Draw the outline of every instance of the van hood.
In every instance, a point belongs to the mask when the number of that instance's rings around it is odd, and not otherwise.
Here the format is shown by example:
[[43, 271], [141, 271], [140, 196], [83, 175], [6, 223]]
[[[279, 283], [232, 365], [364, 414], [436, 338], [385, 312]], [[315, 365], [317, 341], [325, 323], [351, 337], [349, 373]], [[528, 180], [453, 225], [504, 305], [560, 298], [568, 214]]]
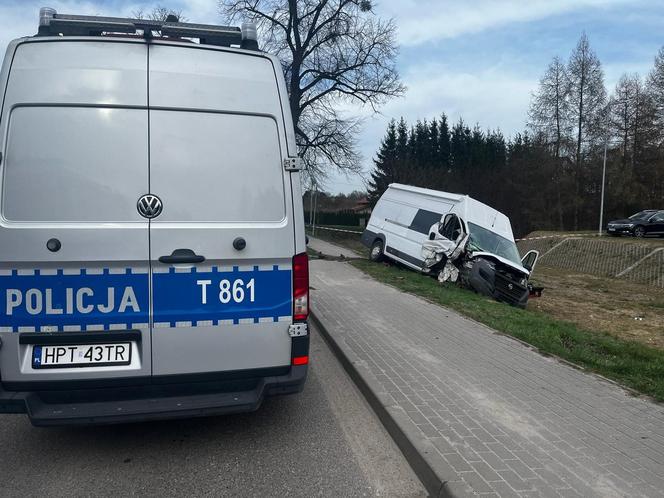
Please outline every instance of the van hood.
[[496, 260], [518, 271], [523, 273], [527, 276], [530, 276], [530, 272], [522, 266], [508, 259], [489, 252], [475, 251], [477, 252], [471, 252], [471, 258], [478, 257], [488, 257]]

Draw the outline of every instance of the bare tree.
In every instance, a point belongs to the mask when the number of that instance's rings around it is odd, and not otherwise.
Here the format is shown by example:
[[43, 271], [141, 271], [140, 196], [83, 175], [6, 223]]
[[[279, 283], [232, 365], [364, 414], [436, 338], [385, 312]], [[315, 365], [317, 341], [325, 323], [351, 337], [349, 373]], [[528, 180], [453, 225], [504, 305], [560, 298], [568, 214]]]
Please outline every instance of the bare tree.
[[601, 64], [595, 53], [591, 48], [587, 37], [584, 32], [569, 60], [567, 72], [570, 84], [570, 108], [575, 127], [575, 187], [574, 210], [574, 229], [577, 230], [579, 226], [578, 220], [579, 210], [582, 195], [584, 156], [605, 133], [604, 120], [606, 116], [606, 92]]
[[263, 49], [280, 57], [288, 88], [290, 105], [300, 154], [308, 168], [311, 179], [320, 181], [325, 178], [331, 166], [348, 173], [361, 171], [360, 157], [357, 148], [357, 137], [362, 121], [350, 113], [350, 105], [357, 104], [370, 107], [374, 112], [390, 98], [401, 95], [405, 89], [401, 83], [395, 65], [397, 50], [395, 39], [396, 28], [393, 20], [382, 20], [373, 13], [370, 0], [219, 0], [221, 14], [231, 23], [243, 19], [257, 21]]
[[569, 97], [570, 93], [569, 80], [565, 65], [557, 55], [549, 65], [540, 81], [538, 91], [533, 95], [529, 111], [529, 127], [538, 135], [542, 137], [553, 150], [556, 165], [554, 181], [556, 185], [558, 225], [561, 230], [563, 229], [563, 213], [562, 190], [563, 171], [565, 159], [564, 154], [570, 143], [571, 128], [570, 119], [570, 106]]
[[571, 131], [570, 120], [570, 104], [569, 100], [570, 88], [566, 67], [560, 58], [556, 56], [549, 65], [540, 81], [538, 90], [533, 96], [529, 112], [529, 126], [537, 133], [542, 133], [553, 148], [556, 157], [560, 157], [567, 142]]
[[632, 190], [624, 194], [626, 197], [643, 200], [650, 198], [657, 199], [653, 194], [657, 189], [653, 182], [658, 177], [657, 170], [657, 147], [662, 135], [661, 125], [657, 121], [657, 108], [654, 101], [656, 94], [651, 93], [650, 88], [646, 86], [638, 75], [622, 75], [611, 99], [611, 125], [613, 133], [620, 140], [621, 156], [621, 168], [622, 190]]
[[146, 11], [142, 8], [132, 11], [131, 15], [135, 18], [140, 19], [149, 19], [155, 21], [165, 21], [169, 15], [174, 15], [181, 22], [187, 22], [187, 18], [182, 15], [182, 10], [175, 10], [162, 6], [155, 6], [151, 11]]
[[655, 58], [654, 66], [648, 76], [647, 83], [647, 89], [650, 96], [655, 107], [656, 117], [657, 122], [662, 133], [659, 139], [664, 141], [664, 46], [659, 51]]
[[621, 141], [622, 157], [622, 164], [624, 168], [629, 161], [633, 168], [634, 162], [634, 154], [638, 140], [638, 134], [640, 131], [640, 119], [643, 113], [641, 108], [643, 104], [643, 90], [641, 81], [638, 75], [631, 75], [623, 74], [619, 80], [610, 101], [610, 123], [614, 133]]
[[659, 203], [664, 196], [664, 46], [659, 51], [655, 58], [654, 66], [648, 76], [647, 83], [647, 93], [652, 105], [654, 130], [651, 136], [650, 144], [656, 152], [651, 159], [652, 168], [649, 177], [650, 193], [653, 204]]

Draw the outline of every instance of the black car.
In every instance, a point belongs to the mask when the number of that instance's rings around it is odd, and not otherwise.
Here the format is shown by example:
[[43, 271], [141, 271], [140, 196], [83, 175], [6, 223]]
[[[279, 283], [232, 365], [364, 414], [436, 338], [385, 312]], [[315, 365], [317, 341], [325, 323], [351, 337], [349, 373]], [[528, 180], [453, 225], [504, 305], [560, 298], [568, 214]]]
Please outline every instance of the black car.
[[625, 219], [610, 221], [607, 226], [607, 231], [610, 235], [617, 236], [624, 234], [632, 235], [636, 237], [655, 236], [664, 236], [664, 210], [643, 210]]

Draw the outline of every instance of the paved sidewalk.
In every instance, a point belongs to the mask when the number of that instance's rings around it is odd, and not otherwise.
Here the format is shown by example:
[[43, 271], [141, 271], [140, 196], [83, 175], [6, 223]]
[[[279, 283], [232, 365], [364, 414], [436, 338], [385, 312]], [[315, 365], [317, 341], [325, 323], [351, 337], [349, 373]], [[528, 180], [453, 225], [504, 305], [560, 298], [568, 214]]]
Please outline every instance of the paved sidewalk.
[[631, 396], [612, 383], [538, 354], [522, 344], [458, 314], [375, 281], [345, 262], [311, 261], [313, 313], [345, 357], [359, 373], [402, 432], [407, 435], [443, 484], [439, 494], [474, 494], [496, 496], [664, 496], [664, 406]]
[[347, 259], [352, 258], [361, 258], [362, 256], [351, 250], [309, 235], [309, 240], [308, 247], [319, 253], [336, 258], [342, 257]]

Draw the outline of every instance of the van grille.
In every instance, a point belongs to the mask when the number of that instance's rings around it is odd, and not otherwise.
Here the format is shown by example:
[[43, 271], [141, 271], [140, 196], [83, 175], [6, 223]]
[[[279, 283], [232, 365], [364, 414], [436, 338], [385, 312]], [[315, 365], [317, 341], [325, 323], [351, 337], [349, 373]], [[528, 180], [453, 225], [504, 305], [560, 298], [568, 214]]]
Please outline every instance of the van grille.
[[509, 274], [507, 274], [497, 271], [495, 275], [494, 290], [496, 299], [513, 304], [517, 304], [522, 298], [527, 289], [517, 282], [509, 278]]

